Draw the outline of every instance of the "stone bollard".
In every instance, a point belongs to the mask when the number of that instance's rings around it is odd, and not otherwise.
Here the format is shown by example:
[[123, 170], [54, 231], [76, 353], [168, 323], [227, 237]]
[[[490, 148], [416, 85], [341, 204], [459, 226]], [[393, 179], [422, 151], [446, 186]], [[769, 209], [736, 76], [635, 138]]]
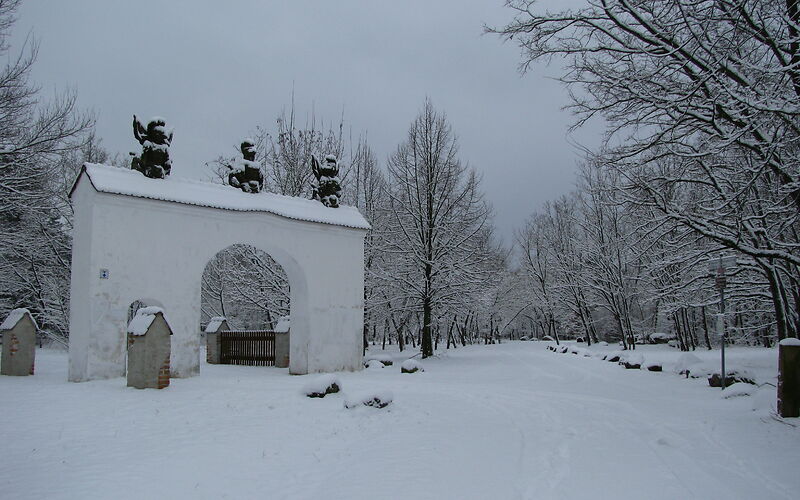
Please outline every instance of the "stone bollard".
[[162, 389], [170, 385], [170, 346], [172, 331], [163, 314], [163, 309], [156, 307], [146, 307], [138, 310], [128, 327], [128, 351], [127, 386], [140, 389], [149, 388]]
[[778, 399], [777, 405], [780, 417], [800, 417], [800, 339], [794, 338], [783, 339], [779, 344], [779, 366], [778, 387], [777, 391]]
[[34, 374], [35, 353], [37, 325], [27, 308], [13, 309], [7, 318], [0, 326], [0, 333], [2, 337], [2, 357], [0, 361], [0, 374], [14, 376], [25, 376]]
[[221, 354], [221, 339], [220, 332], [230, 330], [225, 317], [219, 316], [217, 317], [212, 317], [205, 329], [207, 352], [207, 363], [212, 364], [220, 364]]
[[275, 366], [279, 368], [288, 368], [289, 364], [290, 334], [290, 316], [283, 316], [275, 327]]

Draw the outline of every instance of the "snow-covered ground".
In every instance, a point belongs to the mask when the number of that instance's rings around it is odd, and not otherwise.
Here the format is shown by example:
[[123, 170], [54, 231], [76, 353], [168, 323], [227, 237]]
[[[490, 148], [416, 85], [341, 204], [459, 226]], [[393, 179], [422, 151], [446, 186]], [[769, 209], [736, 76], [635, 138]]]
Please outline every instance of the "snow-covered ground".
[[[199, 377], [174, 380], [162, 391], [127, 389], [124, 378], [75, 384], [66, 382], [66, 353], [39, 349], [35, 377], [0, 377], [0, 498], [31, 498], [107, 499], [184, 498], [356, 499], [365, 498], [498, 499], [536, 498], [735, 499], [796, 498], [800, 485], [797, 463], [800, 452], [800, 420], [777, 420], [768, 408], [774, 401], [774, 387], [765, 384], [755, 395], [725, 399], [704, 380], [684, 379], [665, 368], [662, 373], [626, 369], [593, 357], [551, 353], [540, 342], [513, 342], [500, 345], [463, 347], [423, 362], [425, 372], [400, 374], [400, 363], [412, 353], [392, 353], [396, 363], [383, 369], [337, 374], [343, 390], [319, 400], [302, 396], [302, 388], [319, 375], [291, 376], [276, 368], [203, 365]], [[776, 350], [730, 349], [731, 364], [747, 364], [761, 382], [774, 382]], [[393, 401], [387, 408], [344, 408], [345, 399], [380, 392], [393, 394]], [[637, 351], [647, 360], [657, 357], [673, 363], [679, 354], [665, 346], [645, 346]], [[695, 354], [715, 361], [719, 352]], [[591, 351], [614, 350], [600, 345]]]

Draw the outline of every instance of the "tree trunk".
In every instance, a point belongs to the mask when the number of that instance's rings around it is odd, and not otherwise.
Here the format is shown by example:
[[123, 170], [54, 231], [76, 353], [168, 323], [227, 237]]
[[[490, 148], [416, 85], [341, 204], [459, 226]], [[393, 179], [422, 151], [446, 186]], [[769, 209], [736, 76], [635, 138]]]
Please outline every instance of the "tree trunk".
[[701, 306], [701, 311], [702, 321], [704, 333], [704, 340], [708, 350], [712, 350], [712, 346], [710, 340], [708, 327], [706, 314], [706, 310], [705, 306]]

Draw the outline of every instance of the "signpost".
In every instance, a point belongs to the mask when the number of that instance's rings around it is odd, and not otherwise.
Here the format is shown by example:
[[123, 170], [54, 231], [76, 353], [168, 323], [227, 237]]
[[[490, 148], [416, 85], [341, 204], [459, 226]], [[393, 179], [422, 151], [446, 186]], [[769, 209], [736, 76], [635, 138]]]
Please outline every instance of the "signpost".
[[721, 340], [721, 386], [724, 391], [726, 385], [725, 352], [726, 341], [724, 315], [725, 317], [725, 304], [724, 293], [727, 283], [726, 274], [728, 269], [735, 269], [737, 265], [735, 256], [725, 256], [721, 254], [718, 259], [710, 259], [708, 263], [709, 271], [716, 272], [715, 282], [715, 286], [719, 292], [720, 301], [719, 304], [719, 313], [717, 316], [717, 330]]

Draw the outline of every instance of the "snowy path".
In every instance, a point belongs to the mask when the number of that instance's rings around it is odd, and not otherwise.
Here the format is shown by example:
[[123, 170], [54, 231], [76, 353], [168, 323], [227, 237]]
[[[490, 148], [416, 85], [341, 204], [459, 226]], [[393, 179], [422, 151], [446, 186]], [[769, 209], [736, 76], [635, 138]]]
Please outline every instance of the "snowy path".
[[204, 365], [200, 378], [174, 380], [165, 391], [127, 389], [123, 379], [75, 384], [65, 382], [66, 354], [49, 351], [37, 352], [37, 376], [22, 378], [0, 377], [3, 422], [0, 428], [0, 498], [337, 498], [546, 499], [550, 498], [745, 499], [794, 498], [800, 483], [796, 468], [800, 452], [800, 429], [752, 410], [753, 398], [723, 399], [703, 381], [685, 380], [673, 374], [629, 370], [595, 359], [549, 353], [542, 344], [532, 342], [462, 348], [426, 362], [424, 374], [400, 375], [398, 366], [339, 375], [347, 394], [386, 388], [394, 392], [394, 403], [386, 409], [343, 409], [344, 394], [311, 401], [298, 393], [309, 377], [289, 377], [279, 369]]

